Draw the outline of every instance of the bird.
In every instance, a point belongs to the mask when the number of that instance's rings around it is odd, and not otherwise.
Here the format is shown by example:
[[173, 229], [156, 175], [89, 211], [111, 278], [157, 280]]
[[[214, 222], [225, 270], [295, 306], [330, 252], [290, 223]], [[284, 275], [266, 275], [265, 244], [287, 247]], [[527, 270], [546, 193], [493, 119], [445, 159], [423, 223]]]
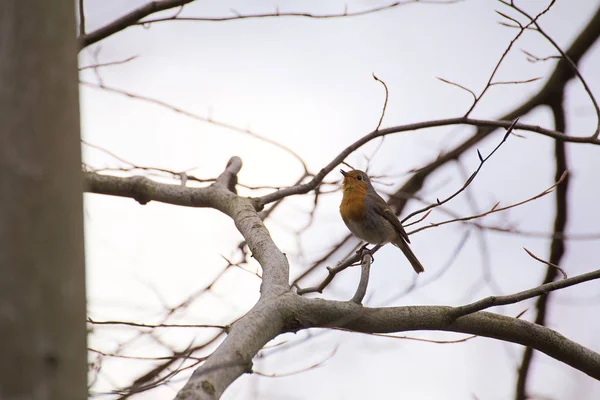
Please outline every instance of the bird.
[[339, 170], [344, 177], [342, 185], [343, 197], [340, 206], [340, 214], [347, 228], [358, 238], [370, 244], [382, 244], [391, 243], [400, 249], [408, 260], [417, 274], [425, 271], [423, 266], [409, 246], [410, 241], [407, 234], [398, 218], [385, 201], [375, 190], [367, 174], [360, 170], [353, 170], [349, 171]]

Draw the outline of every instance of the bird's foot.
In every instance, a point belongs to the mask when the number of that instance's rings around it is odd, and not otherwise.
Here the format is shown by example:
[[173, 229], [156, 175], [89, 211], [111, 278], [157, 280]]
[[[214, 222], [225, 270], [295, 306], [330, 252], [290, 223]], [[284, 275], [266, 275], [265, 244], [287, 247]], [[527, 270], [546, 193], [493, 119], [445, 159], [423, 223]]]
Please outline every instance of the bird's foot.
[[372, 249], [369, 249], [368, 247], [368, 243], [366, 243], [357, 250], [356, 253], [361, 255], [361, 260], [367, 253], [371, 258], [371, 262], [374, 262], [374, 258], [372, 253]]

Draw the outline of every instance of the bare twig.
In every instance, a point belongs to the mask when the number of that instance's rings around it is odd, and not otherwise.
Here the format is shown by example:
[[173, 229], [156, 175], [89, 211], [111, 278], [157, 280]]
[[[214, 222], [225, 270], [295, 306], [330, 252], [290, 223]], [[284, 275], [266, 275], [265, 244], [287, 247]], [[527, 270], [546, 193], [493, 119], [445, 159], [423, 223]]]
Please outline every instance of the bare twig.
[[514, 304], [527, 299], [547, 294], [553, 291], [572, 286], [585, 282], [593, 280], [600, 279], [600, 270], [596, 270], [591, 272], [579, 275], [569, 278], [544, 284], [531, 289], [504, 296], [491, 296], [466, 305], [453, 308], [450, 314], [453, 318], [457, 318], [483, 310], [492, 307], [502, 305]]
[[259, 372], [255, 369], [253, 369], [252, 373], [256, 374], [263, 377], [285, 377], [299, 374], [319, 367], [332, 358], [336, 353], [338, 349], [337, 345], [332, 352], [328, 356], [321, 360], [307, 367], [302, 368], [298, 370], [284, 373], [276, 373], [270, 374]]
[[479, 336], [476, 335], [471, 335], [460, 339], [450, 340], [441, 340], [427, 339], [421, 338], [402, 335], [381, 334], [375, 333], [371, 333], [370, 335], [387, 338], [400, 339], [415, 341], [427, 343], [438, 344], [453, 344], [466, 342]]
[[434, 208], [442, 205], [448, 202], [457, 196], [467, 188], [475, 178], [482, 168], [486, 161], [490, 159], [494, 153], [498, 150], [510, 135], [513, 130], [518, 123], [518, 119], [515, 119], [499, 143], [492, 151], [489, 155], [483, 158], [478, 149], [477, 152], [480, 162], [479, 166], [477, 168], [470, 176], [465, 182], [462, 187], [446, 198], [442, 200], [436, 199], [436, 203], [431, 204], [425, 207], [415, 211], [406, 216], [402, 221], [403, 222], [418, 214], [429, 211]]
[[384, 103], [382, 109], [380, 118], [377, 125], [374, 131], [378, 131], [381, 126], [387, 107], [389, 96], [389, 91], [387, 86], [385, 82], [377, 77], [373, 72], [373, 77], [376, 81], [380, 82], [383, 86], [385, 91], [385, 96]]
[[[320, 293], [328, 286], [336, 275], [338, 273], [350, 267], [358, 264], [362, 260], [362, 256], [358, 254], [354, 253], [352, 256], [346, 259], [335, 267], [327, 267], [328, 275], [319, 285], [311, 287], [305, 288], [299, 288], [295, 283], [301, 278], [297, 278], [294, 282], [293, 285], [297, 287], [297, 293], [300, 295], [317, 292]], [[383, 245], [377, 245], [369, 251], [372, 254], [376, 253]], [[361, 278], [362, 281], [362, 275]]]
[[477, 97], [475, 93], [471, 90], [462, 85], [440, 77], [435, 77], [439, 80], [450, 85], [457, 87], [469, 93], [473, 98], [473, 102], [475, 102], [477, 101]]
[[562, 56], [554, 56], [540, 57], [536, 56], [529, 52], [523, 49], [520, 50], [527, 56], [527, 60], [532, 63], [537, 62], [541, 62], [551, 60], [560, 60]]
[[[380, 82], [383, 86], [385, 91], [385, 95], [384, 102], [379, 120], [377, 125], [375, 131], [379, 130], [383, 121], [387, 107], [389, 96], [389, 91], [387, 86], [385, 82], [377, 77], [373, 72], [373, 77], [376, 81]], [[383, 136], [370, 156], [366, 156], [367, 164], [367, 168], [364, 170], [368, 173], [370, 162], [375, 156], [379, 151], [383, 144], [385, 140], [385, 136]]]
[[579, 71], [575, 62], [571, 59], [567, 53], [563, 51], [553, 39], [542, 29], [537, 21], [540, 15], [546, 12], [553, 4], [556, 0], [552, 0], [550, 4], [545, 11], [535, 17], [531, 17], [530, 15], [520, 8], [512, 1], [508, 2], [504, 0], [498, 0], [502, 3], [514, 9], [529, 19], [531, 24], [535, 26], [537, 31], [547, 39], [561, 55], [562, 59], [566, 61], [574, 74], [578, 77], [590, 99], [596, 112], [597, 121], [596, 130], [590, 137], [597, 138], [600, 134], [600, 108], [593, 94], [586, 81]]
[[95, 64], [82, 67], [79, 68], [79, 71], [81, 71], [89, 69], [96, 69], [102, 67], [118, 65], [124, 64], [134, 60], [139, 56], [135, 55], [130, 57], [123, 60], [114, 61], [105, 63]]
[[[183, 6], [195, 0], [163, 0], [161, 1], [151, 1], [102, 27], [94, 31], [87, 34], [80, 34], [78, 38], [79, 46], [80, 50], [90, 45], [98, 42], [108, 37], [129, 27], [138, 25], [149, 26], [149, 24], [167, 21], [194, 21], [217, 22], [246, 19], [265, 18], [296, 17], [301, 17], [319, 19], [325, 19], [358, 16], [370, 14], [395, 8], [404, 5], [416, 3], [429, 4], [452, 4], [462, 0], [433, 1], [435, 0], [408, 0], [403, 2], [397, 1], [393, 3], [356, 12], [349, 12], [345, 9], [343, 13], [331, 14], [313, 14], [305, 12], [296, 12], [282, 13], [278, 11], [273, 13], [251, 14], [246, 15], [234, 12], [234, 16], [228, 17], [180, 17]], [[174, 15], [169, 17], [150, 19], [143, 19], [157, 12], [168, 10], [174, 8], [179, 8], [178, 12]]]
[[173, 105], [154, 98], [136, 94], [119, 89], [110, 87], [102, 84], [97, 84], [89, 82], [80, 81], [80, 84], [110, 92], [123, 95], [133, 99], [139, 100], [165, 108], [193, 119], [214, 125], [223, 128], [247, 135], [272, 145], [286, 152], [294, 157], [301, 165], [305, 173], [308, 173], [308, 169], [303, 159], [294, 151], [290, 148], [279, 143], [271, 139], [262, 136], [250, 130], [241, 128], [227, 123], [214, 120], [211, 118], [203, 117], [197, 114], [185, 110]]
[[536, 21], [539, 18], [543, 15], [548, 12], [554, 3], [554, 0], [552, 0], [546, 9], [536, 15], [528, 24], [524, 26], [519, 22], [515, 19], [503, 13], [497, 11], [498, 14], [507, 19], [515, 23], [519, 26], [519, 31], [513, 39], [512, 39], [507, 47], [496, 64], [484, 88], [469, 109], [465, 114], [465, 118], [470, 114], [481, 99], [492, 85], [492, 82], [495, 77], [498, 70], [500, 66], [517, 40], [521, 37], [521, 35], [533, 25]]
[[563, 279], [567, 279], [568, 277], [566, 272], [561, 267], [557, 265], [542, 259], [538, 257], [529, 250], [528, 249], [524, 247], [524, 251], [530, 256], [536, 260], [553, 268], [556, 268], [563, 275]]
[[460, 239], [456, 247], [441, 267], [435, 271], [434, 275], [429, 275], [427, 279], [422, 281], [417, 286], [417, 275], [413, 275], [413, 280], [402, 292], [395, 294], [382, 302], [385, 305], [389, 304], [397, 300], [418, 289], [420, 289], [440, 279], [450, 268], [456, 261], [470, 236], [469, 232], [467, 229]]
[[512, 81], [499, 81], [490, 83], [490, 86], [499, 85], [506, 85], [521, 84], [534, 82], [539, 80], [543, 78], [540, 77], [535, 77], [537, 78], [532, 78], [524, 80]]
[[88, 318], [86, 322], [96, 325], [118, 325], [135, 327], [146, 328], [186, 328], [217, 328], [222, 329], [226, 331], [229, 327], [221, 325], [201, 324], [167, 324], [163, 323], [159, 324], [149, 324], [132, 322], [124, 321], [98, 321]]
[[434, 1], [422, 0], [407, 0], [402, 2], [398, 1], [389, 4], [360, 11], [352, 12], [348, 12], [347, 6], [342, 13], [318, 14], [306, 12], [280, 12], [279, 10], [269, 13], [243, 14], [235, 10], [231, 10], [234, 15], [221, 17], [169, 17], [150, 19], [137, 22], [138, 25], [172, 21], [209, 22], [221, 22], [248, 19], [279, 18], [284, 17], [295, 17], [317, 19], [329, 19], [351, 17], [366, 15], [375, 13], [395, 8], [400, 6], [417, 3], [424, 4], [437, 4], [441, 5], [457, 3], [463, 0]]
[[[134, 380], [131, 385], [114, 390], [112, 393], [121, 394], [121, 399], [125, 399], [135, 393], [138, 393], [152, 389], [168, 381], [177, 374], [188, 368], [192, 368], [200, 362], [209, 357], [193, 357], [194, 353], [204, 349], [218, 341], [224, 335], [224, 331], [218, 333], [203, 343], [183, 350], [174, 352], [172, 356], [166, 357], [164, 362], [157, 365], [146, 373]], [[169, 370], [173, 364], [181, 360], [180, 366], [175, 368], [166, 375], [161, 377], [162, 373]], [[187, 359], [196, 360], [192, 365], [184, 369], [180, 368]], [[106, 356], [117, 357], [121, 357], [120, 355], [107, 353]]]
[[564, 171], [557, 182], [543, 191], [531, 197], [516, 203], [502, 207], [498, 207], [499, 203], [494, 204], [489, 210], [479, 214], [464, 217], [460, 217], [436, 223], [431, 223], [431, 224], [408, 232], [409, 235], [428, 229], [455, 222], [463, 222], [484, 217], [484, 216], [514, 208], [543, 197], [549, 194], [567, 178], [568, 172]]
[[[338, 251], [340, 247], [344, 246], [353, 236], [350, 234], [348, 234], [335, 246], [327, 253], [319, 259], [314, 261], [309, 268], [308, 268], [292, 281], [292, 286], [297, 287], [298, 282], [304, 278], [312, 272], [319, 266], [326, 261], [332, 257]], [[350, 257], [358, 247], [358, 243], [349, 253], [345, 258]]]

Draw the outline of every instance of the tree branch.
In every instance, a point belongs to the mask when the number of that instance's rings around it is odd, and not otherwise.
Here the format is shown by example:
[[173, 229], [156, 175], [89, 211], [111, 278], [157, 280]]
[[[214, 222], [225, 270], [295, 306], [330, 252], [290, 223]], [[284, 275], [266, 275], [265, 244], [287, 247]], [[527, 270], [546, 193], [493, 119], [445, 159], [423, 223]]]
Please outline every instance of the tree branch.
[[585, 282], [593, 280], [600, 279], [600, 269], [594, 271], [558, 281], [546, 283], [534, 288], [509, 295], [503, 296], [491, 296], [467, 305], [458, 307], [454, 307], [450, 314], [454, 318], [459, 318], [463, 316], [495, 306], [513, 304], [534, 297], [541, 296], [540, 299], [545, 297], [552, 291], [576, 285]]
[[367, 288], [369, 279], [371, 263], [372, 263], [372, 256], [370, 252], [366, 249], [361, 252], [361, 274], [359, 284], [355, 293], [351, 301], [361, 305], [363, 300], [366, 293]]
[[[285, 197], [293, 195], [304, 194], [316, 188], [326, 176], [330, 172], [343, 162], [346, 157], [373, 139], [390, 134], [417, 130], [435, 127], [453, 125], [468, 125], [480, 127], [478, 132], [487, 131], [486, 135], [498, 128], [510, 128], [514, 121], [510, 120], [501, 120], [497, 121], [476, 119], [464, 117], [427, 121], [387, 128], [372, 132], [358, 140], [344, 150], [314, 176], [312, 180], [306, 183], [279, 190], [256, 199], [263, 204], [267, 204]], [[600, 145], [600, 140], [587, 136], [567, 136], [560, 132], [547, 129], [535, 125], [520, 123], [516, 123], [513, 128], [539, 133], [549, 137], [567, 142], [582, 143]], [[456, 158], [482, 138], [479, 133], [452, 151], [439, 158], [434, 162], [421, 170], [411, 178], [410, 182], [418, 176], [423, 180], [431, 172], [452, 159]], [[421, 181], [419, 188], [423, 185]]]
[[[567, 175], [562, 183], [557, 186], [556, 191], [556, 213], [553, 231], [556, 234], [562, 234], [565, 230], [568, 218], [568, 195], [569, 179]], [[559, 265], [564, 254], [565, 250], [565, 242], [563, 238], [558, 236], [554, 236], [550, 245], [550, 252], [549, 265], [546, 270], [546, 274], [543, 281], [544, 284], [548, 284], [554, 281], [558, 274], [558, 270], [551, 265]], [[518, 375], [515, 396], [515, 400], [524, 400], [527, 398], [526, 389], [526, 383], [533, 356], [533, 348], [527, 347], [524, 352]], [[550, 99], [549, 103], [553, 114], [555, 128], [566, 132], [566, 122], [564, 104], [564, 89], [555, 93]], [[565, 143], [558, 140], [555, 143], [555, 177], [560, 175], [568, 166], [566, 156]], [[539, 325], [545, 325], [549, 296], [545, 293], [536, 301], [537, 314], [534, 322]]]
[[[448, 162], [456, 159], [467, 150], [478, 143], [499, 127], [480, 125], [476, 132], [469, 138], [416, 173], [392, 197], [391, 203], [400, 215], [410, 195], [419, 191], [423, 186], [426, 179], [429, 175]], [[575, 76], [571, 67], [566, 62], [562, 61], [557, 64], [549, 78], [539, 92], [517, 107], [498, 119], [504, 121], [513, 120], [528, 113], [540, 105], [547, 105], [550, 97], [557, 91], [564, 89], [565, 85]], [[588, 23], [565, 53], [577, 66], [583, 56], [597, 40], [600, 35], [600, 6]], [[547, 135], [563, 141], [571, 141], [568, 136], [559, 135]], [[577, 138], [585, 142], [585, 137]]]
[[140, 7], [102, 27], [92, 32], [82, 35], [78, 35], [79, 51], [90, 45], [100, 41], [112, 35], [133, 25], [145, 17], [154, 13], [182, 6], [192, 2], [195, 0], [162, 0], [160, 1], [152, 1]]
[[564, 337], [551, 329], [523, 320], [482, 311], [453, 320], [453, 307], [437, 306], [423, 306], [372, 308], [366, 308], [351, 302], [339, 302], [299, 297], [294, 313], [295, 317], [306, 327], [341, 328], [368, 333], [386, 333], [419, 330], [433, 330], [459, 332], [492, 338], [532, 347], [559, 361], [567, 364], [596, 379], [600, 379], [600, 354]]

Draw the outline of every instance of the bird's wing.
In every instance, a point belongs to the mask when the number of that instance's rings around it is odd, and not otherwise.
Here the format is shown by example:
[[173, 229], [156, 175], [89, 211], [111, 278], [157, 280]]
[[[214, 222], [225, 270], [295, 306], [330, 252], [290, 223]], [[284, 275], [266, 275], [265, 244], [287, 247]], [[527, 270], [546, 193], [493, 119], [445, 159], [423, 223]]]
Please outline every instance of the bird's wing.
[[372, 203], [376, 212], [378, 213], [390, 222], [400, 236], [408, 243], [410, 243], [410, 240], [407, 234], [395, 213], [390, 209], [385, 200], [375, 193], [371, 193], [367, 195]]

